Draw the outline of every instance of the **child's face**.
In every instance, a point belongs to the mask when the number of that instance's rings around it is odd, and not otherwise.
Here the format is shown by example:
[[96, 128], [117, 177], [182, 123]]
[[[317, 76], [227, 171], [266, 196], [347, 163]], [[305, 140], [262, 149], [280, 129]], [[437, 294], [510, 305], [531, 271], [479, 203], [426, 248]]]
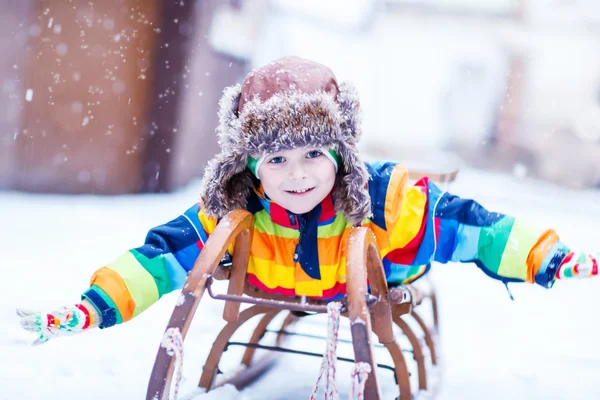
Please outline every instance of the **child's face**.
[[280, 151], [267, 156], [259, 167], [258, 174], [266, 194], [279, 205], [296, 214], [302, 214], [311, 210], [321, 202], [331, 191], [335, 183], [336, 173], [334, 164], [320, 150], [309, 148], [299, 148], [297, 149]]

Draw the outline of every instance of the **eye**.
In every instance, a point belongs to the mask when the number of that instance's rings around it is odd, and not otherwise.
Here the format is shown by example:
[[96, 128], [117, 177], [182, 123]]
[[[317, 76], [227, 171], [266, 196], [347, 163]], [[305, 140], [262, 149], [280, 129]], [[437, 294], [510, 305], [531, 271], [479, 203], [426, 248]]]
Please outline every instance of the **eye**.
[[268, 162], [273, 164], [277, 164], [282, 163], [285, 161], [285, 158], [280, 156], [278, 156], [271, 158]]
[[321, 156], [323, 153], [321, 151], [317, 150], [313, 150], [307, 153], [307, 158], [315, 158]]

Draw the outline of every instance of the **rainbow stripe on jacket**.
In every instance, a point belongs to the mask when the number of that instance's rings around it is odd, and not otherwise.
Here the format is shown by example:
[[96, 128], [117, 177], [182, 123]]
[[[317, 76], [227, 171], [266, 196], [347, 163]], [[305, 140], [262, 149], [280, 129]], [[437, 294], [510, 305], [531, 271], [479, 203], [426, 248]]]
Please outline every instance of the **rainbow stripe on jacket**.
[[[372, 217], [363, 221], [376, 235], [389, 285], [407, 284], [424, 275], [433, 261], [444, 263], [452, 261], [472, 262], [491, 277], [505, 282], [528, 282], [551, 288], [557, 271], [565, 259], [572, 260], [574, 255], [561, 243], [553, 230], [535, 229], [519, 219], [488, 211], [473, 200], [465, 200], [441, 190], [426, 178], [409, 187], [407, 170], [394, 162], [366, 164], [370, 175], [369, 190], [372, 201]], [[258, 185], [247, 200], [247, 209], [254, 214], [254, 231], [247, 274], [249, 283], [265, 291], [291, 296], [302, 295], [328, 299], [344, 295], [346, 280], [346, 243], [351, 227], [342, 214], [334, 212], [333, 199], [330, 195], [307, 215], [299, 216], [289, 212], [270, 200]], [[216, 221], [207, 217], [197, 204], [182, 215], [167, 223], [150, 230], [143, 245], [125, 253], [114, 262], [96, 271], [91, 280], [91, 287], [82, 295], [96, 306], [102, 317], [102, 328], [124, 322], [140, 314], [166, 293], [182, 288], [188, 273], [216, 225]]]

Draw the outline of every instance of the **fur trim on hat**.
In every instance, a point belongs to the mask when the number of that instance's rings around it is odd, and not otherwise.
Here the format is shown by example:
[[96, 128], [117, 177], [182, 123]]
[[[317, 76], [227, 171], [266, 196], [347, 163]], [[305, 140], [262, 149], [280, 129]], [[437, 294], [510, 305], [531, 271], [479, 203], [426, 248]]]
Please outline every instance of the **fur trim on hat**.
[[247, 168], [248, 157], [259, 158], [263, 155], [279, 151], [308, 146], [335, 150], [342, 160], [334, 193], [336, 211], [342, 211], [351, 224], [358, 225], [371, 215], [371, 205], [367, 187], [369, 175], [357, 151], [356, 144], [361, 135], [359, 102], [357, 92], [351, 84], [344, 82], [339, 85], [339, 94], [336, 99], [329, 93], [318, 91], [310, 94], [294, 91], [274, 95], [264, 102], [257, 96], [245, 103], [242, 112], [237, 115], [242, 86], [238, 85], [227, 88], [220, 102], [219, 123], [217, 130], [222, 151], [208, 165], [205, 172], [201, 192], [201, 204], [208, 216], [220, 218], [233, 209], [246, 207], [246, 202], [252, 183], [252, 174]]

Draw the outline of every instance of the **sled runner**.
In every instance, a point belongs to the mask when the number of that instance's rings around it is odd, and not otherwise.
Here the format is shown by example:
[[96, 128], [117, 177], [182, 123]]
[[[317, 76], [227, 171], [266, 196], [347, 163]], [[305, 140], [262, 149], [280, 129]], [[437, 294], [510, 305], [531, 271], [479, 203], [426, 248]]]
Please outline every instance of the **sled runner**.
[[[323, 357], [323, 354], [284, 348], [287, 337], [294, 335], [294, 325], [317, 313], [332, 315], [334, 307], [326, 301], [276, 295], [264, 292], [247, 284], [246, 273], [252, 237], [253, 215], [243, 210], [235, 210], [224, 216], [210, 236], [189, 274], [167, 326], [165, 337], [158, 350], [147, 391], [147, 400], [168, 400], [183, 342], [200, 301], [205, 296], [225, 302], [223, 316], [226, 323], [216, 338], [205, 362], [198, 386], [207, 391], [228, 383], [240, 388], [254, 381], [272, 365], [278, 352]], [[431, 284], [425, 289], [412, 285], [388, 288], [374, 233], [367, 227], [352, 228], [349, 235], [347, 249], [346, 282], [347, 294], [337, 305], [339, 314], [349, 320], [354, 360], [338, 357], [339, 361], [350, 361], [365, 374], [357, 380], [365, 400], [382, 399], [378, 374], [385, 369], [392, 370], [398, 389], [395, 395], [399, 400], [411, 400], [419, 391], [426, 391], [433, 398], [437, 386], [431, 374], [439, 363], [436, 342], [438, 331], [438, 313], [435, 292]], [[226, 377], [220, 375], [219, 363], [223, 354], [231, 346], [242, 346], [246, 348], [237, 373]], [[411, 173], [410, 178], [417, 179], [426, 175], [431, 179], [446, 185], [455, 179], [457, 170], [444, 172], [422, 171]], [[250, 319], [259, 320], [248, 342], [234, 342], [230, 340], [234, 333]], [[389, 365], [377, 364], [374, 350], [388, 352], [393, 362]], [[214, 280], [228, 280], [227, 294], [216, 294], [212, 286]], [[223, 258], [232, 241], [235, 245], [232, 259]], [[260, 359], [255, 355], [258, 349], [270, 351]], [[241, 302], [253, 305], [240, 312]], [[275, 319], [280, 321], [278, 327], [273, 327]], [[423, 317], [424, 313], [429, 316], [430, 324]], [[268, 335], [272, 340], [265, 344]], [[399, 335], [404, 335], [401, 345]], [[275, 318], [284, 313], [284, 318]], [[412, 348], [405, 348], [408, 342]]]

